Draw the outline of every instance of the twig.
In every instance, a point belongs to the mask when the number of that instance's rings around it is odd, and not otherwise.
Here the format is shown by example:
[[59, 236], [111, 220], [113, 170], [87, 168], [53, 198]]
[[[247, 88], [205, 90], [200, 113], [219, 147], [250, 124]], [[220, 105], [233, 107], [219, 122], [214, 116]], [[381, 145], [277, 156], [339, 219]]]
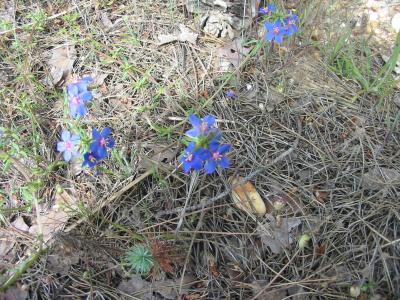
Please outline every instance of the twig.
[[292, 262], [297, 256], [298, 252], [299, 254], [300, 249], [298, 249], [294, 255], [292, 257], [285, 265], [275, 276], [266, 286], [262, 289], [252, 298], [249, 300], [255, 300], [265, 292], [275, 281]]
[[[109, 197], [107, 197], [105, 201], [104, 201], [91, 212], [92, 215], [97, 213], [107, 204], [108, 204], [122, 196], [122, 195], [133, 187], [153, 173], [153, 169], [149, 169], [139, 177], [119, 190]], [[67, 228], [64, 232], [69, 232], [75, 228], [87, 219], [86, 217], [83, 217]]]

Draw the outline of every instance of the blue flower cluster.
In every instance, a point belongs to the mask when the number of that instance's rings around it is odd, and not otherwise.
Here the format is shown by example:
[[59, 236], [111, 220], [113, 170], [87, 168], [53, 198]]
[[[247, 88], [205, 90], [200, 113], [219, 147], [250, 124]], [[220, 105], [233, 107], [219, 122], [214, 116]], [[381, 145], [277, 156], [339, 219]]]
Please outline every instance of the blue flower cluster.
[[[74, 157], [80, 158], [82, 155], [81, 148], [90, 149], [83, 154], [83, 161], [82, 166], [94, 167], [98, 162], [107, 156], [107, 150], [113, 147], [115, 143], [114, 139], [110, 138], [111, 130], [108, 126], [99, 132], [95, 127], [92, 131], [92, 138], [88, 144], [83, 145], [80, 135], [76, 134], [71, 134], [71, 132], [65, 129], [61, 132], [61, 140], [57, 144], [57, 151], [63, 153], [63, 159], [68, 162]], [[93, 98], [92, 92], [88, 89], [88, 85], [93, 79], [89, 76], [74, 79], [67, 87], [68, 103], [70, 113], [73, 119], [86, 115], [88, 111], [85, 104]]]
[[90, 101], [93, 97], [92, 93], [88, 89], [88, 85], [93, 79], [89, 76], [84, 76], [86, 77], [74, 79], [67, 87], [68, 100], [70, 113], [73, 118], [82, 117], [87, 114], [86, 102]]
[[294, 14], [290, 14], [283, 18], [281, 13], [278, 13], [276, 8], [274, 4], [270, 4], [266, 7], [262, 7], [259, 9], [259, 13], [267, 16], [267, 18], [270, 18], [274, 21], [267, 21], [263, 24], [266, 29], [266, 39], [269, 41], [274, 41], [279, 44], [282, 43], [283, 39], [285, 35], [290, 36], [297, 32], [298, 28], [295, 22], [298, 20], [298, 16]]
[[[89, 147], [91, 149], [83, 155], [84, 160], [82, 166], [94, 167], [97, 162], [101, 160], [107, 156], [107, 149], [112, 148], [116, 142], [109, 136], [112, 130], [108, 127], [106, 127], [100, 133], [97, 129], [93, 128], [92, 133], [92, 140]], [[72, 157], [81, 157], [82, 153], [80, 152], [81, 140], [80, 136], [76, 134], [72, 134], [67, 130], [63, 130], [61, 136], [61, 140], [57, 144], [57, 151], [63, 153], [63, 157], [65, 161], [70, 161]]]
[[84, 159], [83, 166], [87, 165], [90, 167], [94, 167], [97, 162], [101, 160], [107, 156], [107, 149], [113, 147], [115, 143], [114, 139], [110, 137], [111, 130], [109, 127], [105, 127], [100, 133], [97, 129], [93, 128], [92, 133], [92, 141], [90, 144], [90, 151], [84, 154]]
[[215, 126], [215, 122], [216, 120], [214, 116], [208, 115], [201, 119], [197, 116], [190, 113], [189, 120], [193, 127], [185, 133], [191, 140], [188, 144], [181, 158], [183, 170], [186, 173], [192, 169], [197, 170], [203, 170], [208, 174], [214, 173], [218, 166], [223, 169], [229, 167], [230, 161], [226, 154], [230, 150], [231, 146], [230, 144], [223, 144], [220, 142], [222, 134]]

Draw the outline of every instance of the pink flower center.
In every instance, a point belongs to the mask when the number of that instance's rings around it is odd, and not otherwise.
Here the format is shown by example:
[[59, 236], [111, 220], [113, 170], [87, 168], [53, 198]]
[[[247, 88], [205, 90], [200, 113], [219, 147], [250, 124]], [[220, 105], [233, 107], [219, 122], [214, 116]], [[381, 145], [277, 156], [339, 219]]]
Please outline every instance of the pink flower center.
[[289, 20], [288, 23], [288, 25], [294, 25], [294, 21], [293, 20]]
[[102, 137], [99, 142], [99, 143], [101, 146], [105, 146], [106, 145], [106, 141], [104, 137]]
[[216, 161], [221, 159], [222, 155], [217, 151], [218, 152], [213, 152], [212, 155], [213, 160], [217, 160]]
[[280, 28], [278, 27], [274, 27], [273, 30], [274, 33], [278, 34], [280, 32]]
[[77, 105], [81, 103], [79, 102], [81, 102], [79, 97], [78, 96], [74, 96], [73, 98], [72, 96], [71, 102], [73, 105]]
[[90, 154], [88, 157], [91, 162], [94, 162], [95, 161], [95, 157], [94, 156]]
[[193, 160], [194, 156], [192, 153], [188, 153], [187, 156], [186, 161], [192, 162], [191, 161]]
[[69, 151], [73, 150], [74, 146], [74, 144], [70, 141], [65, 141], [64, 143], [65, 149]]
[[263, 8], [263, 13], [268, 13], [268, 8]]

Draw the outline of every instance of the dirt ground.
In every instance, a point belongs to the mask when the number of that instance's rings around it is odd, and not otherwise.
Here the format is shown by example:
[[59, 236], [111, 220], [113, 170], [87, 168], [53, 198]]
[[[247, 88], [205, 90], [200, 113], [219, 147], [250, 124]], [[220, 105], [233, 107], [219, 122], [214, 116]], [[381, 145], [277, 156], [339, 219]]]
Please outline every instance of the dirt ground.
[[[266, 4], [262, 1], [215, 1], [207, 0], [129, 1], [119, 0], [35, 1], [8, 0], [0, 3], [0, 121], [0, 181], [0, 299], [375, 299], [399, 299], [400, 295], [400, 93], [398, 89], [400, 63], [387, 71], [396, 41], [397, 16], [400, 5], [394, 1], [346, 1], [300, 0], [274, 1], [277, 6], [295, 11], [299, 16], [299, 32], [280, 45], [256, 44], [265, 34], [257, 8]], [[71, 77], [89, 75], [94, 78], [88, 115], [79, 120], [78, 132], [109, 126], [116, 143], [109, 155], [96, 169], [82, 168], [80, 160], [65, 164], [55, 147], [64, 126], [74, 126], [65, 107], [65, 88]], [[211, 175], [200, 172], [183, 173], [179, 160], [190, 113], [214, 115], [226, 143], [232, 143], [230, 167]], [[243, 209], [234, 204], [232, 178], [241, 178], [265, 202], [266, 212], [259, 214], [251, 208]], [[127, 251], [139, 243], [150, 249], [156, 263], [149, 273], [140, 275], [130, 272], [124, 263]], [[354, 64], [371, 65], [361, 76], [348, 66]], [[230, 89], [236, 94], [232, 98], [225, 95]]]

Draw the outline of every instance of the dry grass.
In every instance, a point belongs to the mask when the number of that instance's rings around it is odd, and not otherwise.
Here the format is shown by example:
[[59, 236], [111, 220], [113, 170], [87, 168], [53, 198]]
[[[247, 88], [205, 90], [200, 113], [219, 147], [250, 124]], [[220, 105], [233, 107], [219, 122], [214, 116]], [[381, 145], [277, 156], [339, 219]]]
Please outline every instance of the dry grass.
[[[171, 1], [162, 4], [134, 1], [109, 6], [78, 1], [76, 10], [80, 16], [75, 29], [60, 17], [52, 19], [43, 32], [35, 33], [37, 44], [34, 48], [13, 52], [10, 46], [16, 37], [22, 41], [33, 37], [23, 31], [0, 40], [0, 48], [5, 61], [0, 64], [7, 76], [0, 84], [8, 89], [2, 100], [0, 118], [4, 126], [19, 126], [22, 136], [41, 135], [41, 165], [56, 159], [54, 147], [63, 117], [60, 101], [60, 91], [45, 85], [47, 51], [57, 44], [75, 43], [79, 58], [73, 69], [77, 74], [98, 73], [109, 74], [83, 123], [89, 127], [112, 127], [119, 154], [126, 159], [126, 166], [114, 158], [105, 162], [110, 173], [97, 176], [89, 171], [73, 177], [62, 167], [47, 177], [46, 186], [41, 192], [44, 207], [51, 205], [56, 184], [74, 188], [77, 198], [83, 200], [88, 210], [70, 220], [68, 233], [58, 234], [51, 250], [21, 277], [21, 282], [28, 286], [30, 299], [121, 299], [122, 295], [117, 286], [128, 275], [120, 265], [123, 255], [136, 239], [143, 238], [150, 244], [163, 241], [172, 261], [163, 263], [173, 265], [176, 272], [166, 275], [161, 268], [156, 268], [149, 279], [178, 278], [190, 273], [199, 282], [184, 292], [205, 299], [251, 299], [265, 286], [265, 293], [257, 299], [281, 299], [302, 292], [305, 299], [349, 299], [349, 286], [370, 284], [369, 295], [380, 295], [389, 299], [400, 294], [399, 181], [376, 187], [366, 184], [362, 176], [377, 167], [399, 171], [400, 137], [393, 95], [377, 106], [377, 98], [362, 94], [355, 103], [351, 101], [357, 93], [357, 85], [334, 74], [306, 41], [282, 54], [274, 53], [266, 64], [263, 56], [251, 59], [227, 86], [237, 90], [237, 97], [229, 99], [221, 91], [209, 106], [203, 109], [204, 95], [213, 95], [224, 81], [214, 64], [213, 44], [201, 40], [197, 46], [179, 43], [158, 47], [155, 41], [158, 34], [176, 31], [179, 23], [192, 24], [184, 16], [182, 8]], [[169, 162], [157, 162], [157, 172], [132, 185], [132, 181], [145, 172], [139, 163], [165, 147], [178, 153], [183, 149], [179, 140], [187, 128], [186, 119], [189, 110], [214, 114], [227, 142], [233, 143], [232, 168], [216, 175], [182, 174], [176, 159]], [[299, 250], [296, 242], [280, 254], [274, 254], [262, 244], [256, 228], [264, 219], [250, 216], [233, 206], [229, 195], [208, 201], [230, 190], [228, 178], [234, 175], [250, 175], [262, 198], [269, 203], [284, 198], [299, 209], [294, 209], [289, 205], [275, 215], [300, 218], [302, 224], [293, 233], [295, 241], [305, 232], [313, 238], [304, 250]], [[27, 181], [15, 167], [0, 175], [6, 196], [10, 195]], [[15, 256], [7, 258], [4, 267], [11, 268], [34, 243], [35, 238], [17, 231]], [[26, 90], [37, 106], [34, 112], [38, 125], [39, 134], [29, 125], [33, 123], [14, 104]], [[62, 1], [56, 4], [47, 3], [41, 7], [54, 15], [70, 9], [72, 4]], [[51, 255], [62, 256], [67, 263], [64, 270], [54, 269], [48, 261]], [[34, 219], [31, 213], [22, 210], [5, 214], [9, 222], [19, 215]], [[100, 18], [104, 12], [116, 26], [105, 30]], [[274, 165], [267, 164], [295, 145], [293, 151]], [[35, 80], [17, 79], [25, 71], [35, 74]], [[25, 7], [18, 3], [23, 23], [24, 9], [43, 5], [36, 3]], [[147, 75], [147, 82], [142, 88], [135, 88], [134, 84]], [[168, 134], [154, 130], [155, 125], [167, 128]], [[72, 256], [79, 256], [79, 260], [67, 265]], [[63, 35], [58, 30], [63, 27], [70, 31]], [[8, 207], [18, 206], [5, 199]], [[255, 37], [255, 32], [248, 31], [246, 35]], [[135, 32], [136, 40], [126, 32]], [[132, 67], [124, 71], [127, 61]]]

